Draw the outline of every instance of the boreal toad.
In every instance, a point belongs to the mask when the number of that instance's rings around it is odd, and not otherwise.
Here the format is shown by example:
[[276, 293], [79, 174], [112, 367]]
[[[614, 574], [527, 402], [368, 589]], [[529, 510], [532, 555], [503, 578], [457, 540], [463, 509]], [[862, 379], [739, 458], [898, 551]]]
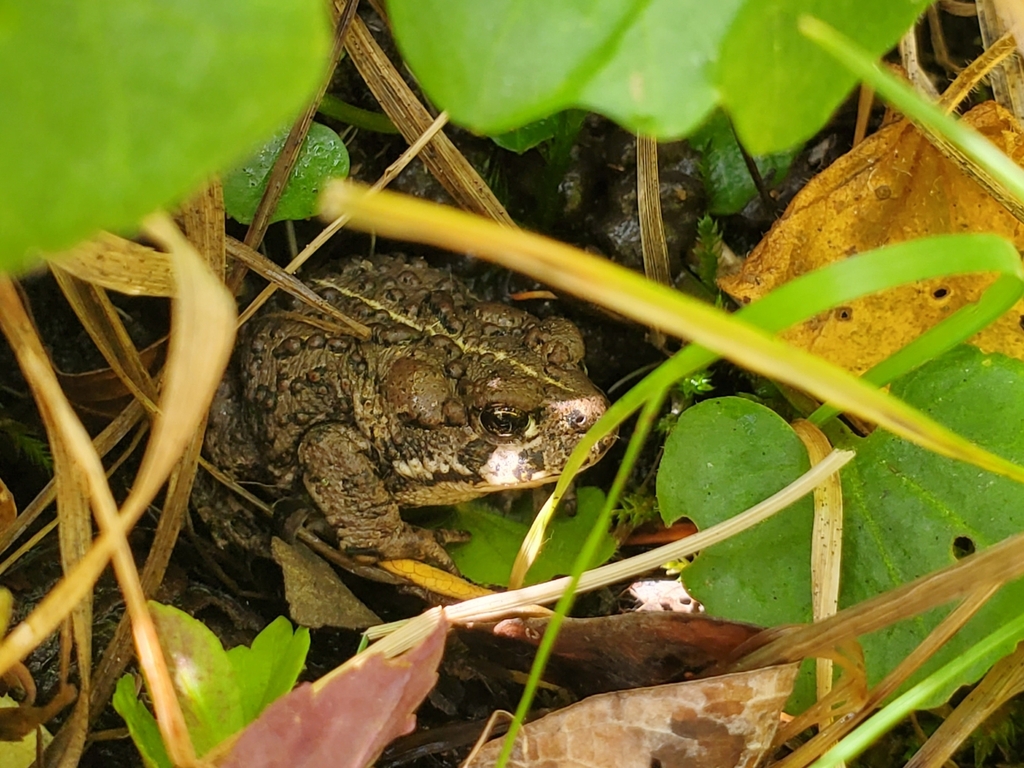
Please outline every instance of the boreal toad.
[[[284, 493], [303, 487], [334, 530], [344, 551], [383, 559], [412, 558], [450, 567], [450, 559], [433, 534], [402, 521], [398, 508], [457, 503], [492, 491], [535, 486], [555, 480], [582, 434], [606, 411], [607, 399], [589, 380], [582, 366], [583, 340], [576, 326], [561, 317], [543, 319], [505, 304], [478, 301], [459, 280], [419, 259], [381, 256], [352, 262], [339, 273], [313, 280], [313, 290], [346, 315], [368, 326], [372, 337], [361, 341], [303, 303], [266, 308], [242, 329], [231, 369], [219, 389], [211, 411], [205, 447], [211, 460], [239, 480], [268, 484]], [[591, 462], [599, 459], [609, 445], [608, 439], [592, 451]]]

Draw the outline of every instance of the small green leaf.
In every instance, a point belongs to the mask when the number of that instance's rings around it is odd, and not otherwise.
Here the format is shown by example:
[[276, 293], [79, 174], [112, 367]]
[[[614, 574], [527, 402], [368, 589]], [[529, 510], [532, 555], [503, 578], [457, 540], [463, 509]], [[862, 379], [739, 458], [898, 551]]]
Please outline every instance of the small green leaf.
[[[758, 193], [727, 115], [717, 110], [689, 139], [691, 145], [702, 154], [702, 167], [706, 189], [709, 196], [708, 210], [711, 214], [723, 216], [738, 213]], [[796, 147], [786, 151], [753, 158], [762, 178], [769, 187], [782, 181], [800, 148]]]
[[147, 768], [174, 768], [163, 744], [155, 718], [136, 695], [134, 678], [130, 675], [124, 675], [118, 681], [112, 702], [115, 710], [126, 722], [132, 739], [140, 753]]
[[146, 214], [179, 201], [219, 170], [237, 160], [275, 128], [293, 117], [321, 81], [329, 44], [328, 19], [321, 0], [231, 2], [106, 0], [70, 4], [62, 0], [6, 2], [0, 12], [0, 66], [6, 85], [0, 92], [0, 261], [1, 269], [16, 269], [31, 262], [34, 252], [62, 250], [99, 229], [130, 230]]
[[[326, 182], [333, 178], [345, 178], [349, 171], [349, 156], [345, 145], [334, 131], [320, 123], [313, 123], [270, 222], [305, 219], [316, 215], [318, 196]], [[250, 224], [266, 187], [270, 173], [287, 137], [288, 129], [283, 129], [270, 139], [248, 160], [224, 175], [223, 180], [225, 209], [231, 217], [243, 224]]]
[[[450, 546], [450, 553], [454, 562], [464, 575], [478, 583], [507, 586], [515, 556], [529, 529], [527, 524], [499, 515], [482, 502], [475, 501], [458, 505], [444, 522], [446, 528], [464, 530], [472, 534], [469, 542]], [[577, 510], [575, 516], [558, 515], [550, 527], [550, 538], [526, 577], [526, 584], [534, 584], [569, 572], [582, 544], [600, 513], [605, 494], [598, 488], [584, 487], [577, 489]], [[615, 553], [616, 543], [607, 533], [591, 567], [595, 567], [608, 560]]]
[[292, 689], [304, 665], [310, 642], [309, 630], [301, 626], [293, 632], [291, 623], [285, 617], [278, 617], [259, 633], [250, 647], [237, 646], [227, 651], [239, 685], [241, 703], [246, 724], [255, 720], [266, 706]]
[[575, 136], [582, 124], [582, 120], [586, 113], [576, 110], [569, 110], [528, 124], [515, 130], [491, 137], [496, 144], [504, 149], [515, 152], [520, 155], [546, 141], [568, 134]]
[[154, 618], [161, 644], [192, 741], [198, 755], [203, 755], [244, 726], [243, 712], [233, 666], [217, 637], [204, 624], [178, 609], [150, 601], [149, 606]]

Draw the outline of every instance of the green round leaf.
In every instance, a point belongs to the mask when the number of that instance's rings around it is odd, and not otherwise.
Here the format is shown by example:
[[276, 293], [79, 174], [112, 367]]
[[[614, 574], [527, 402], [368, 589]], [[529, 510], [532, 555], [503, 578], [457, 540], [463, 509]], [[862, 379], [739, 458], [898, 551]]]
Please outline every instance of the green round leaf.
[[[687, 516], [702, 530], [732, 517], [782, 489], [810, 467], [805, 447], [787, 423], [770, 409], [743, 398], [729, 397], [705, 401], [684, 412], [667, 440], [657, 479], [657, 495], [663, 520], [667, 525]], [[709, 613], [751, 623], [766, 625], [809, 620], [809, 564], [812, 505], [807, 497], [754, 528], [701, 553], [685, 571], [684, 582], [706, 606]], [[792, 557], [780, 560], [780, 551]]]
[[131, 229], [146, 213], [175, 204], [213, 174], [244, 156], [255, 143], [297, 113], [321, 80], [329, 42], [328, 19], [321, 0], [218, 2], [195, 0], [155, 3], [142, 0], [97, 0], [70, 4], [61, 0], [13, 0], [0, 9], [0, 66], [6, 82], [0, 93], [0, 259], [0, 268], [13, 269], [30, 262], [32, 252], [63, 249], [102, 228]]
[[645, 0], [565, 0], [556, 3], [540, 0], [390, 0], [388, 10], [398, 45], [429, 97], [451, 113], [453, 120], [490, 135], [508, 131], [552, 114], [572, 104], [586, 80], [612, 53], [629, 23], [646, 4]]
[[[277, 206], [270, 221], [308, 219], [317, 214], [317, 199], [325, 183], [332, 178], [345, 178], [349, 171], [349, 156], [345, 145], [333, 130], [319, 123], [313, 123]], [[225, 210], [232, 218], [244, 224], [250, 224], [266, 187], [270, 173], [285, 142], [289, 128], [278, 132], [244, 163], [224, 175], [223, 180]]]

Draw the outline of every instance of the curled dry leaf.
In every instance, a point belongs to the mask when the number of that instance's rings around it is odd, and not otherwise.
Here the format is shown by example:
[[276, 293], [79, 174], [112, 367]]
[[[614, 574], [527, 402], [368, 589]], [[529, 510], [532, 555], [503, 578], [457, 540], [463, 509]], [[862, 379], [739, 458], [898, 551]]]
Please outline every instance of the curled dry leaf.
[[42, 706], [36, 706], [24, 704], [13, 707], [0, 706], [0, 741], [19, 741], [31, 733], [38, 727], [50, 721], [62, 710], [76, 698], [78, 692], [74, 685], [63, 685], [49, 702]]
[[[15, 501], [12, 495], [1, 477], [0, 480], [0, 532], [4, 531], [16, 522], [17, 514], [17, 509]], [[4, 623], [0, 620], [0, 635], [1, 637], [5, 629]]]
[[[520, 732], [508, 766], [521, 768], [557, 765], [561, 768], [649, 768], [653, 765], [694, 768], [744, 768], [758, 765], [771, 745], [783, 707], [792, 689], [799, 665], [794, 664], [688, 682], [596, 695], [526, 725]], [[502, 738], [489, 742], [465, 768], [491, 768], [501, 748]]]
[[[126, 403], [125, 399], [131, 394], [123, 381], [112, 368], [106, 367], [79, 373], [65, 373], [57, 368], [56, 373], [63, 389], [73, 405], [87, 407], [94, 412], [119, 413]], [[154, 373], [163, 361], [166, 352], [167, 338], [162, 338], [138, 352], [142, 362], [148, 371]]]
[[381, 623], [380, 619], [355, 596], [327, 563], [301, 542], [291, 544], [274, 536], [271, 543], [273, 557], [282, 570], [286, 597], [291, 617], [298, 625], [315, 629], [326, 626], [360, 630]]
[[[888, 244], [936, 234], [986, 232], [1003, 235], [1024, 250], [1024, 225], [934, 147], [918, 129], [904, 119], [877, 132], [808, 183], [794, 199], [782, 217], [735, 274], [720, 278], [720, 287], [743, 303], [758, 299], [793, 278], [836, 261]], [[787, 341], [857, 373], [864, 372], [961, 307], [976, 300], [996, 278], [980, 274], [921, 281], [860, 299], [795, 327], [782, 334]], [[1011, 114], [994, 102], [986, 102], [969, 111], [962, 120], [994, 143], [1018, 164], [1024, 161], [1024, 135]], [[1024, 300], [969, 341], [987, 352], [995, 351], [1024, 360], [1024, 336], [1019, 323], [1024, 311]]]
[[400, 656], [388, 658], [378, 652], [357, 655], [323, 682], [302, 685], [269, 706], [258, 719], [243, 731], [227, 756], [217, 764], [222, 768], [316, 768], [329, 765], [335, 768], [361, 768], [372, 764], [389, 741], [412, 730], [415, 725], [414, 711], [437, 682], [436, 670], [443, 654], [447, 625], [437, 612], [432, 630], [418, 645]]

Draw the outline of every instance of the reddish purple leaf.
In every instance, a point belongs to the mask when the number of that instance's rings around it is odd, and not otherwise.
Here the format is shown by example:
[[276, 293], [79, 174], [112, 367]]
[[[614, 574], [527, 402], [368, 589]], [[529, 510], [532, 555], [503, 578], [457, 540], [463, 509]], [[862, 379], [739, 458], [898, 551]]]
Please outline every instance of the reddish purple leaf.
[[350, 667], [320, 688], [305, 683], [273, 704], [242, 733], [232, 751], [220, 764], [224, 768], [318, 768], [329, 765], [333, 768], [362, 768], [371, 764], [391, 740], [415, 728], [415, 710], [436, 683], [438, 665], [443, 654], [447, 625], [440, 619], [437, 627], [420, 645], [400, 656], [388, 660], [379, 654], [366, 654], [349, 661]]

